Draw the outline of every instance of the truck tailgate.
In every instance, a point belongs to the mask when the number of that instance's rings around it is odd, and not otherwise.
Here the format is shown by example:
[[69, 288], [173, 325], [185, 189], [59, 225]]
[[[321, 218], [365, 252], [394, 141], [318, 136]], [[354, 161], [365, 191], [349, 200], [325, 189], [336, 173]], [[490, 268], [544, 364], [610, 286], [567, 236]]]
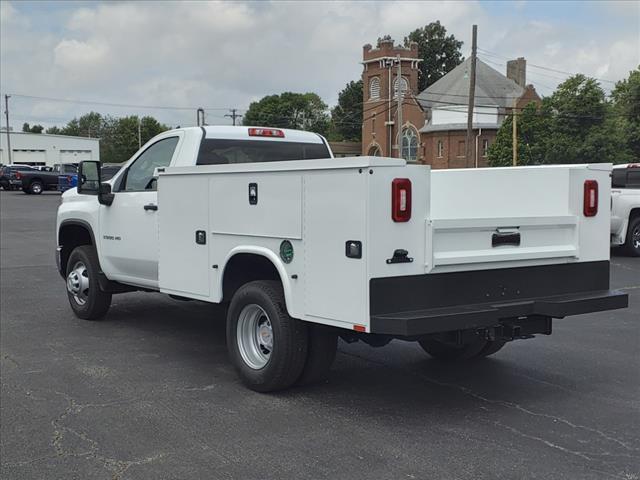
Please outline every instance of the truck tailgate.
[[[431, 210], [427, 225], [431, 242], [427, 242], [427, 258], [431, 260], [431, 268], [434, 272], [513, 267], [518, 266], [608, 259], [607, 227], [609, 220], [609, 165], [572, 165], [541, 168], [528, 167], [438, 171], [432, 171], [431, 194]], [[589, 217], [584, 216], [584, 185], [586, 180], [595, 180], [598, 184], [598, 198], [601, 207], [595, 216]]]

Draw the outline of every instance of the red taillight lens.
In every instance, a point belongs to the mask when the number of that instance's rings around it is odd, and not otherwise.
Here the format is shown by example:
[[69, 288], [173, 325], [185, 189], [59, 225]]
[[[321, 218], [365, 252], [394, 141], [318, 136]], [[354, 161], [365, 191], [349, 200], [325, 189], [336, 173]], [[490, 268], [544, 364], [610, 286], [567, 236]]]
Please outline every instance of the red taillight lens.
[[15, 174], [16, 179], [21, 179], [21, 173], [18, 171], [16, 171]]
[[592, 217], [596, 215], [598, 211], [598, 185], [597, 181], [593, 180], [586, 180], [584, 183], [583, 212], [585, 217]]
[[411, 216], [411, 183], [410, 179], [404, 178], [397, 178], [392, 181], [392, 219], [396, 222], [406, 222], [410, 220]]
[[249, 128], [248, 131], [249, 136], [253, 136], [272, 137], [284, 138], [285, 136], [283, 131], [278, 129], [262, 128]]
[[74, 178], [70, 175], [68, 175], [67, 177], [67, 181], [70, 185], [72, 182], [72, 178]]

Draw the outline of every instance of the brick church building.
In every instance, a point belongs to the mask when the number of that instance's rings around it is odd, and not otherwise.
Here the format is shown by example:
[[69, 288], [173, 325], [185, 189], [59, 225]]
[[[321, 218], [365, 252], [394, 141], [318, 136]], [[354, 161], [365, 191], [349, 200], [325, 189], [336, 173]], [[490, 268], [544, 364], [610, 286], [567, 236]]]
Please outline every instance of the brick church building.
[[[473, 123], [474, 146], [472, 159], [468, 162], [465, 156], [470, 63], [469, 58], [423, 91], [418, 93], [419, 54], [417, 44], [412, 43], [409, 48], [394, 45], [393, 40], [384, 40], [375, 50], [369, 43], [363, 47], [363, 114], [362, 141], [363, 155], [402, 157], [411, 162], [428, 164], [435, 168], [450, 168], [481, 167], [487, 165], [487, 149], [495, 139], [498, 128], [514, 106], [519, 110], [532, 101], [539, 103], [540, 98], [532, 85], [526, 85], [526, 60], [521, 58], [507, 62], [507, 76], [503, 75], [479, 59], [476, 63], [476, 81]], [[397, 113], [398, 87], [403, 91], [402, 137], [398, 140]], [[398, 58], [400, 62], [401, 77], [398, 76]]]

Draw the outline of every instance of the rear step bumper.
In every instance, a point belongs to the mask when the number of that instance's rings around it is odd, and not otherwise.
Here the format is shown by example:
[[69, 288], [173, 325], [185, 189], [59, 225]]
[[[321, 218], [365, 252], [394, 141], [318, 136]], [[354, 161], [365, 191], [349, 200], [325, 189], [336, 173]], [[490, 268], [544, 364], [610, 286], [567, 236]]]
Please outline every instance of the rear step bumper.
[[402, 336], [416, 336], [441, 332], [493, 327], [500, 323], [500, 319], [505, 319], [538, 315], [556, 318], [593, 312], [624, 308], [628, 307], [628, 295], [618, 291], [606, 290], [523, 300], [514, 302], [481, 304], [428, 309], [416, 311], [383, 314], [371, 316], [371, 332], [375, 333]]
[[370, 332], [400, 336], [413, 336], [434, 333], [497, 326], [502, 320], [533, 316], [560, 317], [628, 307], [628, 297], [625, 293], [609, 290], [609, 261], [596, 261], [534, 266], [393, 277], [376, 278], [370, 279]]

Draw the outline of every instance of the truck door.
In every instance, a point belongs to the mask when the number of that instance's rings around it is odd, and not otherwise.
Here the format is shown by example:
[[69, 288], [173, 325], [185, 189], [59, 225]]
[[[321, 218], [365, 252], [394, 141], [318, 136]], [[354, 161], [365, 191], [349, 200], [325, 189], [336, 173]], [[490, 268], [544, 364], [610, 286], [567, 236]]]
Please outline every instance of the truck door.
[[177, 153], [182, 134], [176, 131], [176, 134], [164, 137], [152, 144], [139, 154], [135, 161], [129, 165], [118, 185], [114, 185], [114, 200], [111, 206], [100, 205], [100, 223], [101, 267], [110, 279], [152, 288], [158, 288], [158, 267], [159, 253], [157, 211], [157, 181], [154, 175], [156, 168], [169, 166]]

